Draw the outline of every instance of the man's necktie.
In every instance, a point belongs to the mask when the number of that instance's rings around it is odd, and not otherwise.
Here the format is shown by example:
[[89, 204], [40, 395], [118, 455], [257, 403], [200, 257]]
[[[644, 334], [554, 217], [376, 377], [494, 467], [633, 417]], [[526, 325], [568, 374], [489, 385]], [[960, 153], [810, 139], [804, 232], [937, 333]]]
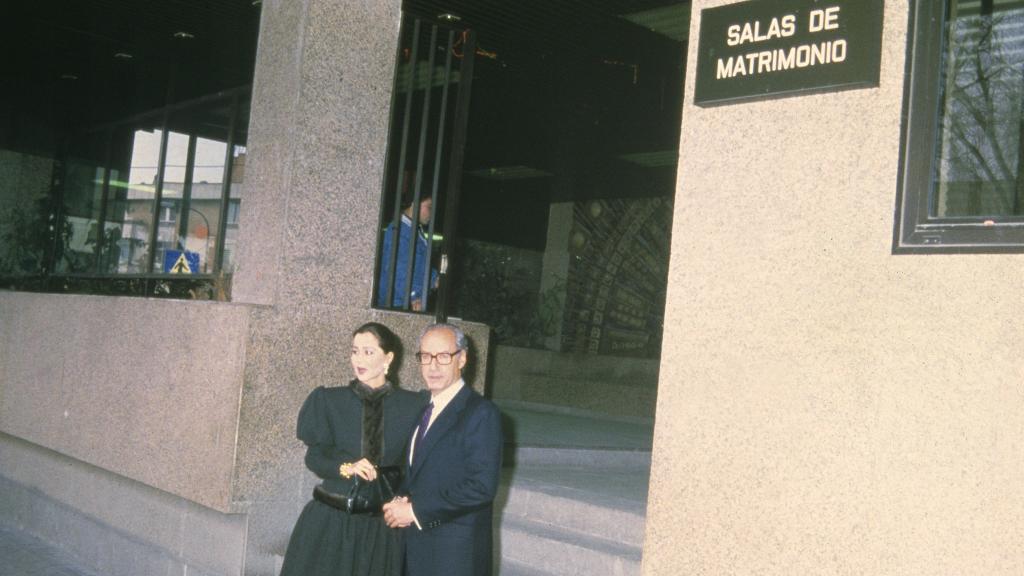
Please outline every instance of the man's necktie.
[[428, 404], [421, 417], [414, 444], [413, 458], [419, 452], [420, 446], [428, 428], [434, 405], [432, 402]]

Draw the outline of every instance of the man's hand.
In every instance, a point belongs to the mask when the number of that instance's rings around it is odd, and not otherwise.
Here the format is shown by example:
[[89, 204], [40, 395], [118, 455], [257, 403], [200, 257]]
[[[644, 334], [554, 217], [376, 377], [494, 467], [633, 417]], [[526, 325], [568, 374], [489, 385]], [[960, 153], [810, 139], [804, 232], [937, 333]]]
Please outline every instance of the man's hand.
[[383, 509], [385, 522], [389, 528], [405, 528], [414, 522], [415, 518], [413, 514], [412, 505], [406, 497], [397, 497], [390, 502], [384, 504]]

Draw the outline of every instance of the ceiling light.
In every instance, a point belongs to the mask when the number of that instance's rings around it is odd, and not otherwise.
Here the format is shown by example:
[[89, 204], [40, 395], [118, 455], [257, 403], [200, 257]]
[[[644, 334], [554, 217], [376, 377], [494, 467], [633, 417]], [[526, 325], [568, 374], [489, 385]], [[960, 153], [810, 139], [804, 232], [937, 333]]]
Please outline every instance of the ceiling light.
[[193, 39], [194, 35], [186, 31], [178, 31], [173, 34], [173, 38], [180, 39]]
[[79, 78], [76, 74], [70, 73], [65, 73], [61, 74], [60, 79], [65, 80], [78, 80]]
[[449, 22], [457, 22], [461, 20], [462, 17], [449, 13], [438, 14], [437, 18], [444, 21]]
[[133, 55], [129, 53], [125, 52], [118, 52], [113, 55], [115, 59], [125, 60], [129, 60], [133, 58]]

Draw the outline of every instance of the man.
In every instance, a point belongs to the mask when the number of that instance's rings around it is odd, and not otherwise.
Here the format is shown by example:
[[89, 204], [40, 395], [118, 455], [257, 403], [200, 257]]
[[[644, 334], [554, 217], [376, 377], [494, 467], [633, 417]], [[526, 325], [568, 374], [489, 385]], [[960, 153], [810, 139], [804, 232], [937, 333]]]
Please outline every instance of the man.
[[467, 386], [460, 375], [468, 360], [467, 339], [459, 328], [446, 324], [437, 324], [427, 328], [421, 337], [419, 351], [414, 355], [421, 367], [421, 375], [431, 395], [431, 402], [425, 410], [409, 444], [409, 457], [401, 496], [384, 506], [384, 519], [391, 528], [404, 528], [406, 576], [486, 576], [492, 573], [492, 505], [499, 483], [502, 439], [500, 414], [497, 407]]
[[[377, 306], [388, 308], [405, 308], [407, 300], [411, 309], [415, 311], [425, 310], [427, 291], [438, 286], [438, 273], [436, 269], [430, 268], [429, 284], [425, 284], [425, 274], [429, 264], [427, 255], [429, 242], [423, 228], [428, 225], [432, 217], [433, 199], [428, 195], [418, 203], [418, 221], [414, 229], [413, 215], [414, 203], [410, 198], [401, 214], [398, 246], [394, 261], [393, 293], [390, 306], [386, 295], [391, 287], [392, 249], [395, 236], [395, 222], [390, 223], [384, 232], [381, 252], [382, 256], [378, 286]], [[409, 258], [413, 258], [412, 277], [407, 280]]]

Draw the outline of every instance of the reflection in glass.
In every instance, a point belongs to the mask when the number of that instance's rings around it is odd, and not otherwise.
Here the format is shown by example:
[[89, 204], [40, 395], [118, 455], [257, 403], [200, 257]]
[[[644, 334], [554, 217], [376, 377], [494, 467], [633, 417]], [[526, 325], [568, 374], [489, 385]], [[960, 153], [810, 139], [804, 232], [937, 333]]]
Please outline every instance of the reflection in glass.
[[[158, 237], [157, 272], [183, 272], [183, 267], [173, 268], [184, 253], [191, 274], [211, 274], [216, 268], [227, 143], [231, 109], [229, 100], [219, 100], [177, 114], [171, 118], [166, 171], [164, 181]], [[167, 250], [176, 251], [165, 257]]]
[[49, 197], [50, 185], [54, 164], [51, 158], [0, 148], [0, 276], [31, 276], [43, 272], [45, 255], [52, 244], [49, 233], [51, 205]]
[[[192, 274], [205, 276], [233, 272], [245, 162], [245, 128], [237, 123], [248, 120], [247, 94], [241, 93], [180, 107], [172, 114], [161, 111], [78, 134], [68, 142], [62, 165], [0, 151], [0, 261], [0, 276], [48, 273], [45, 267], [52, 257], [54, 274], [84, 276]], [[214, 297], [226, 298], [224, 287], [231, 284], [221, 282]], [[48, 197], [53, 169], [60, 169], [53, 181], [53, 195]], [[11, 173], [25, 175], [18, 180], [7, 176]], [[184, 257], [187, 267], [174, 267]], [[230, 182], [224, 182], [230, 168]], [[236, 134], [229, 138], [233, 125]]]
[[187, 167], [190, 150], [190, 137], [171, 128], [168, 133], [161, 200], [160, 205], [153, 272], [160, 273], [170, 268], [164, 264], [167, 250], [184, 250], [179, 244], [178, 229], [186, 186]]
[[130, 127], [125, 129], [130, 145], [128, 180], [114, 190], [117, 201], [112, 204], [111, 216], [113, 225], [121, 228], [117, 271], [123, 273], [144, 273], [148, 262], [149, 248], [157, 182], [160, 148], [163, 131], [156, 129], [149, 130]]
[[223, 259], [223, 271], [231, 274], [234, 270], [235, 258], [239, 229], [239, 219], [241, 204], [241, 197], [244, 189], [246, 150], [244, 146], [235, 145], [232, 151], [232, 163], [230, 175], [229, 200], [227, 209]]
[[104, 159], [106, 151], [106, 133], [91, 133], [73, 140], [65, 166], [63, 205], [59, 210], [63, 231], [61, 242], [56, 246], [55, 271], [59, 273], [88, 273], [93, 271], [97, 244], [101, 239], [98, 230], [105, 174]]
[[943, 101], [940, 120], [941, 140], [936, 151], [938, 156], [935, 192], [930, 209], [931, 217], [1002, 217], [1022, 214], [1021, 202], [1024, 188], [1020, 166], [1024, 151], [1022, 147], [1024, 91], [1024, 12], [1019, 3], [998, 0], [982, 2], [955, 0], [949, 3], [943, 66]]
[[183, 245], [185, 250], [199, 254], [200, 273], [211, 273], [216, 259], [216, 243], [220, 219], [220, 212], [225, 155], [227, 148], [227, 143], [200, 137], [196, 139], [194, 164], [190, 181], [191, 186], [188, 212], [182, 216], [187, 217]]

